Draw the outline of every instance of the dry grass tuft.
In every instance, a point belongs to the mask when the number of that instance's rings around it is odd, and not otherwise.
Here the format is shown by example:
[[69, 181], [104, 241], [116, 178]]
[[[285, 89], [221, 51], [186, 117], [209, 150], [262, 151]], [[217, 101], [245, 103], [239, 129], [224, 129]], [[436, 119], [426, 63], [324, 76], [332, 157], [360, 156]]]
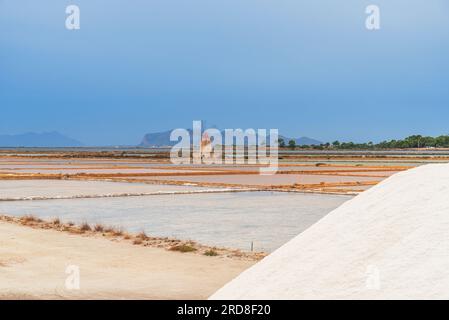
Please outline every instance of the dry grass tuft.
[[143, 242], [143, 240], [141, 239], [135, 239], [133, 242], [134, 245], [141, 245]]
[[197, 249], [190, 245], [185, 244], [181, 244], [181, 245], [172, 246], [169, 250], [171, 251], [175, 251], [184, 253], [197, 251]]
[[96, 224], [94, 227], [94, 231], [99, 232], [103, 232], [105, 228], [104, 227], [102, 224]]
[[86, 233], [84, 232], [86, 231], [79, 229], [81, 228], [68, 228], [68, 232], [72, 234], [78, 234], [78, 235]]
[[80, 231], [87, 232], [85, 231], [90, 231], [92, 230], [90, 226], [87, 222], [83, 222], [85, 223], [82, 223], [80, 227]]
[[111, 234], [113, 236], [122, 236], [123, 234], [123, 230], [121, 228], [113, 227], [108, 227], [106, 231], [107, 232]]
[[149, 240], [149, 238], [144, 231], [142, 231], [135, 237], [142, 240]]
[[114, 229], [114, 232], [111, 234], [114, 236], [122, 236], [123, 234], [123, 233], [122, 229]]
[[42, 220], [32, 215], [26, 215], [20, 218], [20, 220], [21, 222], [26, 224], [27, 223], [35, 222], [38, 223], [43, 222]]
[[206, 256], [217, 256], [219, 255], [218, 252], [213, 249], [210, 249], [204, 252], [205, 257]]

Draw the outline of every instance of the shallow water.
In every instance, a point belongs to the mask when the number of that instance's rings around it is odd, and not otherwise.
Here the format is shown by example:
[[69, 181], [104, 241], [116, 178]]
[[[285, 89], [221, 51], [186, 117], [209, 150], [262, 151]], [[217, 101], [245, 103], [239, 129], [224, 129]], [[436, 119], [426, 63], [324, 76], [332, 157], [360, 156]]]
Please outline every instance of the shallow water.
[[143, 230], [150, 235], [194, 240], [204, 244], [249, 250], [253, 241], [255, 250], [271, 252], [307, 228], [351, 197], [332, 195], [261, 192], [228, 193], [213, 194], [162, 195], [116, 198], [22, 201], [6, 202], [0, 200], [0, 213], [12, 215], [19, 215], [31, 214], [46, 219], [58, 217], [65, 222], [72, 221], [77, 223], [84, 222], [119, 226], [130, 232], [139, 232]]
[[112, 195], [131, 194], [135, 195], [145, 193], [170, 192], [200, 192], [212, 189], [191, 186], [161, 185], [137, 183], [98, 181], [57, 180], [4, 180], [0, 182], [0, 200], [34, 198], [38, 197], [45, 198], [55, 198], [86, 197]]

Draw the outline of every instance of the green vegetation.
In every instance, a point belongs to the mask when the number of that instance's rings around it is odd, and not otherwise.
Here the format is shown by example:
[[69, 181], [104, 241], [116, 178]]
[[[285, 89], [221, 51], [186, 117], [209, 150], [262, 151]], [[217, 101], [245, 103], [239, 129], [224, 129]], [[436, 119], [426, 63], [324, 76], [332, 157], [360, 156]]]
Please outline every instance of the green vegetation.
[[[383, 141], [376, 144], [372, 142], [363, 143], [345, 142], [335, 141], [331, 143], [326, 143], [319, 145], [307, 146], [305, 145], [297, 146], [302, 149], [314, 149], [323, 150], [327, 149], [342, 150], [346, 150], [359, 149], [368, 150], [391, 149], [400, 149], [423, 148], [449, 148], [449, 135], [444, 135], [436, 137], [413, 135], [401, 140], [397, 140]], [[292, 147], [289, 141], [289, 147], [292, 148]]]
[[296, 144], [295, 140], [290, 140], [288, 143], [289, 148], [294, 149], [295, 149], [296, 145]]
[[285, 143], [284, 139], [280, 138], [279, 137], [278, 142], [279, 147], [284, 148], [286, 146]]

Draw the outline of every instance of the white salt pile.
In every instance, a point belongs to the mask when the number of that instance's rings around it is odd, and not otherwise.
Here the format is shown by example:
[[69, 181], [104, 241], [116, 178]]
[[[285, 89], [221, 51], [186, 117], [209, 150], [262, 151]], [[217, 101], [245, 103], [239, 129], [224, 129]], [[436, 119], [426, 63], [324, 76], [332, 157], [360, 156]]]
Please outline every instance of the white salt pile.
[[260, 262], [243, 273], [214, 294], [210, 299], [449, 299], [449, 164], [435, 164], [421, 167], [396, 174], [378, 185], [347, 202]]

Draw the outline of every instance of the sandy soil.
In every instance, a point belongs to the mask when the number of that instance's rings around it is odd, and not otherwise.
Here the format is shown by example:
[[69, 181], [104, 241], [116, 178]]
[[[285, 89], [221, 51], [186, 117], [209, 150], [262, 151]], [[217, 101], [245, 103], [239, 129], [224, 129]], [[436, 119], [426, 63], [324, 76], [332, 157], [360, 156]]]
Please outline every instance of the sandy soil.
[[[0, 299], [113, 299], [202, 299], [206, 298], [227, 282], [252, 265], [254, 261], [237, 260], [221, 257], [210, 257], [187, 253], [170, 252], [163, 249], [134, 246], [128, 243], [116, 242], [105, 239], [71, 235], [51, 230], [39, 230], [0, 221]], [[66, 268], [73, 265], [80, 267], [80, 290], [67, 290], [66, 281], [69, 276], [66, 272]]]

